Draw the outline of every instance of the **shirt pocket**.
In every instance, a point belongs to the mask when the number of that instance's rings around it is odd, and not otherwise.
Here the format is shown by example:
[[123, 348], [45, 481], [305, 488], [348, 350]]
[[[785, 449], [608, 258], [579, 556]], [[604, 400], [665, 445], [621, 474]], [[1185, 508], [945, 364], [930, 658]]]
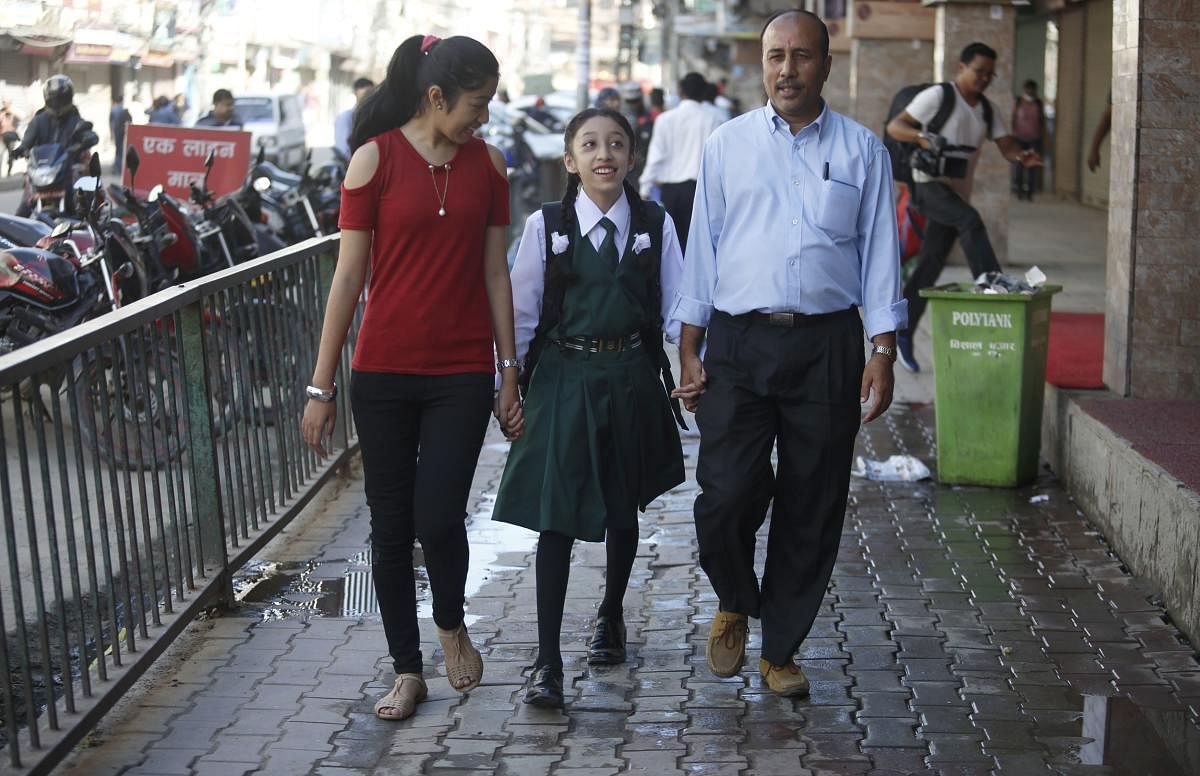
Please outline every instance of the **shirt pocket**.
[[816, 221], [819, 227], [835, 238], [848, 238], [855, 236], [860, 199], [860, 189], [854, 185], [831, 179], [822, 180], [821, 192]]

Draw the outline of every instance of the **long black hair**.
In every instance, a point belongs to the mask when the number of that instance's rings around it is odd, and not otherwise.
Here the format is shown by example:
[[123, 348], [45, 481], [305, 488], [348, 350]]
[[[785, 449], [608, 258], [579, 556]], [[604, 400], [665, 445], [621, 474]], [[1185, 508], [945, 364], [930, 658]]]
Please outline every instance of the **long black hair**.
[[498, 61], [489, 49], [480, 42], [466, 36], [455, 36], [423, 45], [427, 36], [417, 35], [408, 38], [396, 49], [388, 66], [385, 80], [370, 92], [355, 111], [350, 142], [352, 151], [374, 137], [404, 124], [422, 111], [425, 96], [430, 86], [439, 85], [449, 106], [453, 107], [462, 92], [478, 89], [499, 76]]

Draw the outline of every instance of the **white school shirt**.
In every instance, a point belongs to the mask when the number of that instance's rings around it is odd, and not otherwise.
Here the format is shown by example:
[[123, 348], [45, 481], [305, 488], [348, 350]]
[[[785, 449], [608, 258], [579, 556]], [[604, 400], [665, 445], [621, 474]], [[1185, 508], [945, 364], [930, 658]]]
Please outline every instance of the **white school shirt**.
[[644, 168], [639, 177], [640, 189], [643, 197], [647, 197], [655, 184], [680, 183], [697, 179], [705, 141], [724, 120], [713, 110], [694, 100], [683, 99], [678, 106], [659, 115], [655, 122]]
[[[540, 318], [545, 276], [545, 225], [540, 208], [527, 218], [511, 273], [513, 295], [517, 359], [524, 361]], [[581, 186], [575, 205], [576, 224], [595, 248], [599, 249], [606, 232], [599, 224], [601, 217], [608, 217], [616, 226], [616, 243], [622, 250], [628, 243], [632, 221], [629, 201], [624, 192], [606, 214], [589, 198]], [[669, 214], [664, 214], [661, 248], [661, 314], [666, 323], [682, 274], [683, 258], [673, 222]], [[674, 344], [678, 341], [679, 325], [677, 321], [664, 324], [667, 339]], [[628, 257], [622, 252], [618, 260], [623, 261]]]

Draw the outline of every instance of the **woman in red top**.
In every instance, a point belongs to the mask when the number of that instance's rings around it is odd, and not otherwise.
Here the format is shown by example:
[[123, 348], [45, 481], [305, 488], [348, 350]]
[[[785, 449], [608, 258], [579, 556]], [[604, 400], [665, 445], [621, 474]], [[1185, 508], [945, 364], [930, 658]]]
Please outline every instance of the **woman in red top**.
[[[393, 688], [374, 708], [383, 719], [405, 719], [426, 694], [417, 620], [412, 552], [414, 539], [421, 541], [433, 599], [433, 614], [451, 685], [463, 693], [479, 685], [483, 661], [464, 628], [464, 588], [469, 559], [464, 510], [491, 408], [509, 435], [521, 433], [511, 291], [505, 253], [505, 228], [509, 221], [507, 183], [503, 155], [472, 134], [488, 119], [488, 105], [498, 85], [498, 62], [485, 46], [467, 37], [413, 36], [402, 43], [389, 64], [387, 77], [356, 110], [351, 140], [353, 152], [342, 191], [340, 252], [329, 296], [318, 355], [302, 424], [305, 442], [322, 456], [334, 423], [333, 379], [350, 322], [370, 268], [369, 297], [352, 361], [351, 400], [362, 452], [366, 497], [370, 508], [373, 577], [390, 653], [398, 675]], [[495, 405], [492, 400], [496, 367], [503, 375]]]

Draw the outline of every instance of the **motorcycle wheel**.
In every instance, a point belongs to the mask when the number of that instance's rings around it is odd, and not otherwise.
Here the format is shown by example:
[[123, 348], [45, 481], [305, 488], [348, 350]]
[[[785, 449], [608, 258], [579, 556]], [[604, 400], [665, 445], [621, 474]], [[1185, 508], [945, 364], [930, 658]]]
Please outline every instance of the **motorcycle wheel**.
[[[183, 409], [171, 406], [173, 396], [182, 402], [184, 393], [182, 375], [177, 356], [170, 347], [162, 344], [140, 352], [131, 349], [127, 343], [109, 342], [81, 354], [75, 359], [73, 387], [80, 415], [80, 432], [86, 442], [94, 444], [101, 457], [117, 467], [138, 470], [159, 469], [179, 457], [185, 445], [186, 428]], [[145, 382], [136, 379], [144, 374]]]
[[[238, 396], [238, 414], [263, 425], [273, 426], [289, 415], [288, 402], [304, 395], [307, 379], [300, 355], [293, 348], [282, 347], [271, 335], [272, 326], [276, 332], [300, 319], [299, 311], [291, 304], [270, 299], [257, 298], [236, 306], [230, 311], [229, 318], [239, 342], [238, 348], [247, 354], [242, 368], [243, 378], [242, 392]], [[272, 387], [278, 384], [284, 387], [278, 392]], [[289, 409], [299, 409], [300, 403]]]
[[[76, 358], [72, 371], [73, 385], [80, 416], [80, 431], [87, 444], [94, 442], [101, 456], [116, 467], [137, 470], [158, 469], [179, 458], [187, 446], [187, 399], [182, 363], [171, 338], [165, 338], [143, 352], [131, 351], [127, 343], [111, 342], [85, 352]], [[238, 409], [246, 393], [246, 379], [235, 365], [230, 369], [230, 353], [225, 349], [215, 347], [207, 349], [206, 356], [211, 383], [206, 393], [210, 402], [213, 437], [219, 437], [229, 432], [239, 417]], [[207, 338], [216, 337], [218, 323], [208, 323]]]
[[226, 196], [219, 202], [216, 209], [217, 218], [236, 264], [255, 258], [259, 255], [257, 239], [251, 222], [244, 208], [233, 196]]

